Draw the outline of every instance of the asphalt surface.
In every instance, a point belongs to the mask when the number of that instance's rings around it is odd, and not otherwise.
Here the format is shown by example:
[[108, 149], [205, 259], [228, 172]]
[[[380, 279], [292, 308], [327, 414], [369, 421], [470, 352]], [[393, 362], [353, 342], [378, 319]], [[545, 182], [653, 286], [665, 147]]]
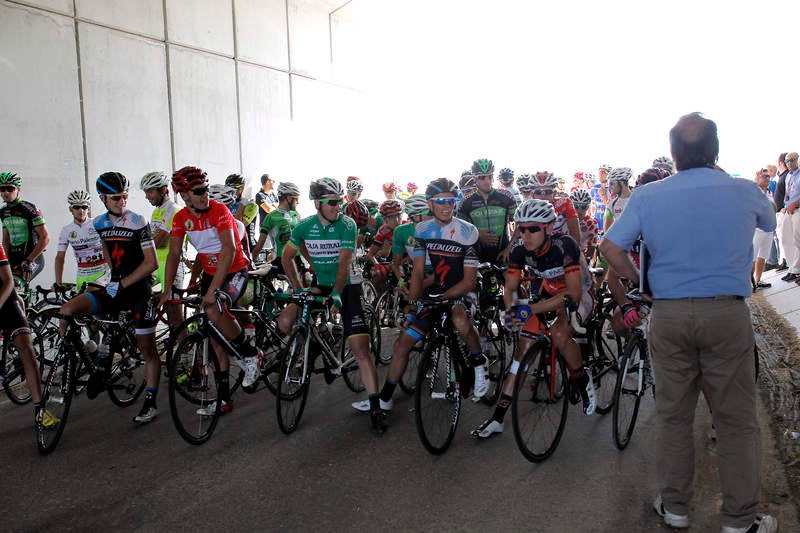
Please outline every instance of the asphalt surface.
[[[644, 399], [631, 445], [620, 453], [613, 444], [610, 415], [585, 417], [577, 406], [570, 407], [565, 434], [555, 454], [543, 464], [528, 463], [516, 449], [509, 415], [504, 434], [479, 442], [468, 433], [491, 413], [491, 408], [466, 401], [452, 447], [442, 456], [431, 456], [419, 443], [414, 422], [412, 398], [397, 390], [388, 433], [378, 438], [369, 431], [367, 415], [353, 411], [349, 403], [362, 398], [349, 391], [341, 379], [329, 385], [315, 375], [306, 411], [295, 434], [282, 435], [276, 423], [274, 398], [264, 389], [251, 396], [237, 391], [234, 411], [222, 418], [211, 440], [200, 447], [185, 443], [172, 425], [165, 386], [158, 400], [160, 414], [151, 424], [139, 427], [131, 422], [141, 403], [125, 410], [112, 405], [105, 394], [91, 401], [81, 394], [73, 403], [65, 433], [55, 452], [43, 458], [36, 449], [30, 405], [19, 408], [0, 396], [0, 456], [5, 487], [0, 496], [3, 511], [2, 530], [72, 530], [301, 530], [308, 531], [393, 529], [400, 531], [668, 531], [650, 506], [656, 493], [652, 396]], [[691, 513], [692, 531], [718, 531], [720, 498], [715, 465], [715, 444], [705, 436], [711, 421], [702, 400], [696, 414], [696, 493]], [[799, 530], [780, 467], [776, 469], [771, 434], [764, 425], [766, 472], [762, 510], [779, 516], [782, 531]]]

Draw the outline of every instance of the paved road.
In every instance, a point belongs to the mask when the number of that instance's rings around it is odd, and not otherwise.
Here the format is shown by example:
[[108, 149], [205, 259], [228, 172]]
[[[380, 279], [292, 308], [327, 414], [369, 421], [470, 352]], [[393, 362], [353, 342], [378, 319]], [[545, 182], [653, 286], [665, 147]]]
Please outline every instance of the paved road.
[[[237, 393], [235, 411], [223, 418], [210, 442], [198, 447], [184, 443], [172, 426], [166, 393], [159, 398], [160, 416], [149, 426], [137, 427], [130, 421], [137, 408], [121, 409], [112, 405], [105, 395], [91, 402], [83, 395], [74, 402], [67, 428], [58, 449], [47, 458], [37, 455], [32, 427], [32, 408], [13, 406], [0, 396], [0, 432], [4, 487], [1, 498], [4, 530], [240, 530], [322, 530], [475, 531], [500, 530], [555, 531], [667, 531], [650, 507], [654, 492], [652, 398], [644, 402], [632, 444], [622, 453], [612, 444], [610, 415], [586, 417], [571, 406], [563, 441], [553, 457], [540, 466], [527, 462], [516, 449], [509, 421], [507, 434], [477, 443], [467, 433], [491, 412], [485, 405], [466, 405], [452, 448], [442, 457], [431, 456], [418, 444], [410, 398], [398, 391], [389, 432], [378, 438], [369, 433], [367, 416], [352, 411], [349, 403], [356, 398], [340, 380], [329, 386], [317, 376], [312, 384], [309, 403], [297, 432], [287, 437], [277, 429], [274, 400], [266, 390], [251, 396]], [[698, 485], [692, 516], [694, 531], [717, 531], [719, 498], [714, 461], [715, 446], [704, 436], [710, 422], [705, 407], [699, 407], [696, 430]], [[797, 525], [779, 470], [766, 477], [764, 494], [770, 510], [786, 523]]]

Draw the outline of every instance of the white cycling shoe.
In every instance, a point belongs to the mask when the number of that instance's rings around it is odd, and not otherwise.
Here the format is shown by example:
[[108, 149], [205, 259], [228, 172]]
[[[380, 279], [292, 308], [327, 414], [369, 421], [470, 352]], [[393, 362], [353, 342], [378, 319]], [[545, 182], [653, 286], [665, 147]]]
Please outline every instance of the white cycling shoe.
[[[365, 400], [354, 402], [350, 405], [356, 410], [362, 412], [370, 412], [370, 404], [369, 399], [365, 399]], [[380, 409], [387, 411], [391, 411], [393, 407], [393, 400], [386, 402], [380, 399]]]
[[474, 429], [471, 433], [472, 436], [484, 439], [491, 437], [494, 433], [502, 433], [504, 428], [503, 422], [499, 422], [493, 419], [486, 419], [478, 428]]

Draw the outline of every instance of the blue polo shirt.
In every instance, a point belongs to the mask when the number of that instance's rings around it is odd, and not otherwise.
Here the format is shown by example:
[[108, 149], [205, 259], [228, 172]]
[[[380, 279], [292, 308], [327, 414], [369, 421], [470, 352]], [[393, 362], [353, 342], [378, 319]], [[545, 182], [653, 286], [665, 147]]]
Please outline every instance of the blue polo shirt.
[[774, 231], [776, 224], [774, 211], [768, 199], [753, 182], [734, 178], [723, 172], [707, 168], [696, 168], [683, 171], [665, 179], [635, 189], [624, 212], [604, 237], [627, 251], [641, 234], [651, 254], [648, 276], [650, 287], [655, 298], [667, 299], [729, 295], [748, 296], [752, 294], [750, 275], [753, 258], [752, 243], [755, 227], [768, 232]]

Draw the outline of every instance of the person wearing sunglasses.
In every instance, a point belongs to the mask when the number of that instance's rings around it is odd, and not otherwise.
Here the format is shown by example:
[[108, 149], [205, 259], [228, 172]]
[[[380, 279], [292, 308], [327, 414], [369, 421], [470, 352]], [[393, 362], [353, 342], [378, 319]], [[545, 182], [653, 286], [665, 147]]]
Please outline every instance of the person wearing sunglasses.
[[517, 352], [511, 366], [493, 415], [471, 432], [473, 436], [484, 439], [504, 430], [503, 420], [511, 404], [514, 382], [522, 358], [544, 329], [537, 315], [550, 312], [557, 315], [549, 330], [552, 341], [566, 361], [570, 377], [581, 397], [584, 414], [592, 415], [596, 407], [596, 395], [591, 373], [585, 370], [580, 348], [572, 337], [574, 332], [567, 315], [565, 303], [567, 297], [576, 304], [579, 323], [589, 317], [594, 304], [591, 294], [592, 283], [587, 266], [577, 242], [571, 236], [555, 234], [554, 227], [557, 218], [555, 209], [551, 202], [543, 199], [532, 199], [521, 204], [513, 217], [521, 237], [521, 242], [516, 243], [512, 249], [506, 274], [503, 299], [505, 304], [504, 323], [510, 329], [519, 325], [514, 306], [514, 296], [520, 287], [524, 269], [528, 268], [541, 281], [538, 299], [530, 307], [530, 317], [521, 327]]
[[[66, 315], [85, 313], [117, 313], [124, 310], [132, 312], [135, 322], [135, 333], [139, 349], [145, 362], [146, 376], [145, 398], [141, 411], [133, 419], [136, 424], [150, 423], [158, 414], [156, 403], [160, 373], [160, 363], [155, 340], [155, 320], [146, 317], [151, 293], [151, 274], [159, 267], [149, 223], [143, 216], [127, 209], [129, 180], [120, 172], [106, 172], [97, 178], [96, 189], [107, 212], [93, 219], [93, 225], [102, 242], [104, 255], [111, 272], [111, 280], [104, 289], [85, 293], [77, 296], [61, 307], [61, 312]], [[87, 397], [94, 398], [102, 391], [104, 382], [99, 373], [87, 385]], [[113, 357], [107, 355], [101, 362], [106, 379], [110, 374]]]
[[0, 221], [3, 227], [3, 244], [7, 251], [9, 263], [13, 273], [22, 277], [25, 281], [29, 282], [33, 279], [44, 269], [45, 261], [43, 253], [50, 240], [43, 216], [34, 204], [21, 199], [22, 178], [18, 174], [11, 172], [2, 172], [0, 176], [0, 194], [5, 204], [0, 210]]
[[591, 204], [591, 197], [589, 193], [586, 189], [578, 188], [573, 191], [570, 196], [578, 216], [581, 236], [581, 241], [580, 245], [588, 264], [591, 265], [593, 261], [597, 244], [599, 241], [598, 237], [599, 231], [597, 223], [593, 216], [589, 213]]
[[[257, 242], [256, 236], [258, 232], [256, 226], [256, 219], [259, 212], [259, 205], [249, 197], [249, 187], [247, 196], [243, 196], [245, 190], [246, 180], [241, 174], [230, 174], [225, 181], [225, 185], [233, 189], [235, 197], [235, 201], [229, 208], [236, 219], [244, 223], [246, 230], [246, 234], [248, 245], [248, 249], [252, 250]], [[266, 181], [271, 189], [271, 178]]]
[[380, 206], [379, 210], [384, 222], [375, 235], [365, 257], [365, 272], [371, 273], [371, 280], [379, 294], [383, 291], [386, 280], [391, 268], [391, 249], [394, 230], [401, 224], [404, 204], [398, 200], [386, 200]]
[[[412, 195], [406, 202], [404, 208], [410, 222], [398, 226], [394, 231], [392, 239], [392, 268], [398, 280], [398, 287], [407, 292], [407, 287], [403, 288], [403, 281], [406, 273], [402, 265], [407, 264], [410, 271], [415, 241], [414, 236], [416, 225], [421, 222], [432, 218], [426, 197], [422, 195]], [[430, 265], [430, 259], [426, 257], [426, 270], [425, 283], [432, 282], [432, 269]]]
[[55, 261], [55, 285], [63, 284], [63, 273], [67, 248], [71, 246], [77, 262], [77, 275], [76, 288], [80, 293], [87, 284], [106, 285], [110, 280], [110, 268], [104, 257], [102, 241], [93, 224], [93, 219], [89, 216], [90, 206], [90, 196], [88, 192], [83, 190], [74, 190], [68, 194], [67, 201], [73, 220], [62, 228], [59, 235], [57, 251]]
[[[292, 232], [289, 241], [283, 250], [282, 265], [293, 288], [303, 287], [294, 261], [300, 249], [306, 249], [317, 278], [317, 286], [310, 289], [311, 293], [330, 297], [334, 307], [341, 312], [344, 334], [359, 365], [359, 372], [368, 394], [370, 426], [375, 434], [380, 435], [387, 429], [386, 414], [379, 405], [377, 372], [369, 347], [369, 328], [366, 322], [361, 302], [362, 298], [361, 272], [356, 266], [356, 244], [358, 232], [355, 221], [340, 212], [344, 190], [340, 181], [326, 177], [311, 182], [309, 197], [314, 203], [317, 213], [299, 222]], [[288, 335], [299, 314], [299, 307], [290, 303], [278, 318], [279, 329]]]
[[[283, 274], [282, 259], [283, 251], [291, 236], [291, 232], [298, 223], [297, 206], [299, 202], [300, 190], [293, 182], [281, 182], [277, 188], [278, 203], [276, 208], [270, 211], [264, 219], [261, 226], [259, 239], [253, 251], [253, 258], [258, 257], [268, 238], [272, 244], [272, 263], [278, 273]], [[301, 257], [297, 256], [296, 265], [300, 262]]]
[[[530, 177], [529, 184], [531, 188], [531, 198], [547, 200], [553, 205], [556, 213], [556, 219], [554, 223], [554, 233], [560, 235], [570, 235], [576, 242], [581, 243], [581, 237], [578, 216], [571, 199], [568, 196], [556, 195], [557, 179], [552, 173], [545, 171], [540, 171]], [[515, 229], [514, 240], [519, 236]]]
[[477, 189], [475, 193], [461, 202], [458, 212], [459, 217], [474, 225], [479, 231], [479, 262], [497, 262], [504, 263], [508, 257], [510, 240], [509, 224], [516, 208], [516, 202], [512, 194], [506, 190], [500, 190], [493, 187], [494, 166], [492, 161], [487, 159], [478, 159], [472, 165], [471, 174], [475, 181]]
[[[394, 344], [393, 353], [386, 380], [380, 394], [380, 404], [383, 409], [391, 410], [394, 391], [407, 366], [409, 353], [416, 343], [427, 336], [436, 317], [414, 302], [424, 295], [437, 295], [443, 299], [459, 299], [475, 289], [478, 263], [478, 230], [472, 224], [454, 216], [456, 201], [460, 193], [459, 187], [452, 181], [446, 178], [438, 178], [428, 184], [425, 194], [431, 218], [416, 224], [414, 234], [413, 264], [409, 292], [411, 304], [406, 310], [407, 328], [401, 331]], [[474, 369], [473, 397], [480, 398], [488, 392], [489, 384], [485, 364], [487, 359], [481, 352], [480, 339], [468, 316], [464, 304], [456, 304], [451, 309], [452, 321], [461, 338], [465, 342], [468, 353], [467, 361]], [[434, 275], [432, 284], [425, 283], [426, 274], [432, 268]], [[465, 388], [470, 386], [466, 383], [462, 383]], [[429, 260], [431, 267], [425, 267]]]

